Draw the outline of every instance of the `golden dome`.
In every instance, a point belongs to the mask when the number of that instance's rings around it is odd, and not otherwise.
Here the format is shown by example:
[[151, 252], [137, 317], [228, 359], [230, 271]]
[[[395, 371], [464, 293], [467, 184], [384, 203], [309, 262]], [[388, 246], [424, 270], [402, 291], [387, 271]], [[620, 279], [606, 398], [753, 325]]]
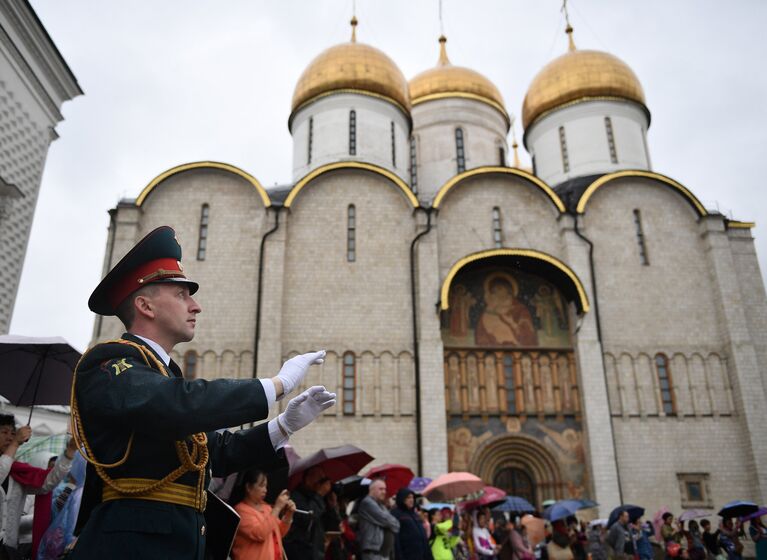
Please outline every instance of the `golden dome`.
[[468, 68], [452, 65], [447, 57], [445, 45], [447, 40], [444, 35], [439, 38], [440, 48], [440, 54], [437, 66], [421, 73], [410, 80], [409, 86], [410, 98], [413, 105], [434, 99], [449, 97], [457, 97], [472, 98], [491, 105], [502, 113], [508, 122], [509, 118], [505, 108], [503, 99], [499, 91], [493, 83], [481, 74]]
[[396, 104], [407, 113], [410, 107], [407, 81], [397, 65], [383, 52], [371, 46], [356, 42], [356, 31], [357, 19], [352, 18], [352, 38], [350, 42], [330, 47], [316, 57], [305, 70], [299, 79], [295, 89], [292, 101], [292, 112], [316, 98], [335, 92], [354, 92], [384, 98]]
[[544, 113], [568, 103], [589, 98], [619, 98], [631, 100], [645, 106], [645, 98], [641, 84], [631, 68], [618, 58], [608, 53], [590, 50], [577, 50], [572, 40], [572, 28], [568, 26], [567, 30], [570, 45], [569, 52], [557, 58], [544, 67], [536, 76], [528, 89], [523, 105], [522, 113], [523, 127], [527, 128]]

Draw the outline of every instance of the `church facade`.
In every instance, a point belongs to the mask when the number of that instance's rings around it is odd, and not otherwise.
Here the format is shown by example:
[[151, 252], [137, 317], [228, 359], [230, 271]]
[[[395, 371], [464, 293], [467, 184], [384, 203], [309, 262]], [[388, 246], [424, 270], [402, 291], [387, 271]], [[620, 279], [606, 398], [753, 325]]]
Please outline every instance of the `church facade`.
[[[767, 443], [762, 436], [767, 420], [767, 301], [749, 224], [705, 209], [691, 189], [652, 169], [646, 138], [650, 115], [639, 80], [626, 64], [608, 53], [575, 49], [569, 27], [570, 49], [541, 70], [530, 86], [523, 107], [524, 143], [532, 157], [533, 170], [520, 167], [516, 142], [507, 143], [511, 122], [501, 93], [484, 75], [450, 63], [443, 37], [437, 66], [408, 80], [382, 51], [356, 41], [354, 19], [352, 41], [329, 48], [311, 62], [296, 85], [289, 122], [294, 144], [292, 184], [266, 190], [251, 173], [219, 161], [180, 164], [151, 180], [135, 199], [121, 201], [112, 211], [104, 265], [105, 273], [142, 236], [163, 223], [175, 228], [184, 252], [184, 270], [202, 286], [197, 297], [203, 308], [194, 341], [178, 347], [175, 357], [189, 378], [271, 376], [292, 354], [326, 348], [327, 362], [312, 371], [306, 385], [322, 384], [339, 394], [339, 404], [292, 442], [299, 454], [346, 443], [361, 446], [382, 463], [404, 463], [426, 477], [463, 469], [537, 505], [548, 498], [591, 498], [608, 510], [623, 501], [652, 507], [714, 507], [737, 497], [767, 500]], [[115, 318], [96, 318], [93, 342], [119, 336], [122, 327]]]

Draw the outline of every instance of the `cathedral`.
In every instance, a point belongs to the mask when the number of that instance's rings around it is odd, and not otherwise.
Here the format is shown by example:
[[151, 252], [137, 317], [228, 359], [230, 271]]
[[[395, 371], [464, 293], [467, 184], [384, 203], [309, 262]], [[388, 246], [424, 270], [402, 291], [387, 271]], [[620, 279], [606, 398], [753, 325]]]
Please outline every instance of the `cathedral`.
[[[448, 471], [472, 471], [489, 483], [539, 506], [546, 499], [585, 498], [596, 500], [607, 511], [621, 503], [638, 503], [653, 511], [661, 506], [713, 508], [735, 498], [767, 501], [767, 378], [767, 300], [749, 223], [733, 220], [704, 207], [690, 188], [652, 168], [647, 133], [652, 117], [639, 79], [625, 62], [606, 52], [578, 49], [567, 26], [568, 50], [542, 68], [530, 84], [522, 105], [523, 144], [532, 158], [532, 169], [521, 167], [507, 103], [495, 85], [477, 70], [452, 64], [446, 38], [440, 36], [436, 65], [408, 80], [387, 54], [356, 39], [357, 19], [352, 19], [351, 40], [326, 49], [310, 62], [296, 84], [288, 124], [293, 140], [293, 181], [267, 190], [255, 174], [220, 161], [185, 162], [160, 174], [112, 209], [104, 265], [105, 273], [145, 234], [163, 223], [175, 228], [184, 252], [185, 272], [202, 285], [197, 297], [203, 309], [194, 341], [178, 347], [174, 357], [189, 378], [273, 376], [287, 357], [315, 349], [327, 349], [326, 363], [313, 369], [306, 385], [322, 384], [339, 395], [339, 404], [291, 441], [299, 455], [346, 442], [364, 448], [380, 463], [402, 463], [429, 478]], [[119, 336], [123, 328], [115, 318], [95, 318], [93, 342]]]

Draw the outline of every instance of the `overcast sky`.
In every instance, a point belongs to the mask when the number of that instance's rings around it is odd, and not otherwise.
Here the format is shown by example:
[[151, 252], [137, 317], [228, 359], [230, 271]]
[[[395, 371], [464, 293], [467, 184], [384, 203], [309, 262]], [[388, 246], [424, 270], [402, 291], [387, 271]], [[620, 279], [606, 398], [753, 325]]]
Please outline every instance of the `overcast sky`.
[[[352, 0], [271, 1], [261, 0], [135, 0], [131, 2], [79, 0], [32, 0], [32, 5], [86, 93], [63, 106], [64, 121], [57, 128], [60, 138], [50, 147], [11, 329], [12, 334], [64, 336], [82, 351], [90, 343], [93, 321], [86, 299], [100, 279], [110, 210], [121, 197], [135, 197], [153, 177], [173, 166], [190, 161], [219, 160], [244, 168], [267, 186], [291, 181], [292, 146], [287, 124], [294, 85], [308, 62], [325, 48], [348, 40]], [[754, 233], [763, 270], [767, 259], [767, 205], [763, 186], [767, 156], [767, 50], [763, 27], [767, 17], [767, 2], [756, 0], [721, 3], [710, 0], [569, 0], [577, 47], [610, 51], [631, 65], [643, 85], [652, 118], [648, 141], [654, 170], [676, 179], [693, 191], [707, 206], [742, 220], [758, 222]], [[566, 50], [561, 0], [444, 0], [444, 25], [451, 62], [481, 71], [500, 88], [509, 112], [519, 115], [526, 88], [543, 65]], [[357, 0], [358, 39], [385, 51], [409, 78], [437, 63], [439, 26], [437, 0]]]

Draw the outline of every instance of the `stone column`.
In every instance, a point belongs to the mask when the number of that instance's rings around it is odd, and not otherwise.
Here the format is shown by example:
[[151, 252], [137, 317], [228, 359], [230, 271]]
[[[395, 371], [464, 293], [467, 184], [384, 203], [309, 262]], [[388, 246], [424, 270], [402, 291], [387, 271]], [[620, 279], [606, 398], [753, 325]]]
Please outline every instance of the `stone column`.
[[[141, 209], [131, 202], [125, 202], [121, 201], [115, 210], [113, 228], [108, 236], [105, 254], [105, 262], [102, 277], [116, 264], [122, 259], [125, 255], [140, 240], [140, 221], [142, 213]], [[125, 330], [121, 322], [115, 317], [107, 317], [95, 316], [92, 344], [100, 341], [119, 338]]]
[[[746, 441], [750, 444], [750, 453], [743, 457], [743, 467], [754, 479], [754, 489], [743, 489], [744, 493], [760, 504], [767, 498], [767, 441], [764, 437], [764, 431], [767, 424], [767, 406], [764, 400], [765, 393], [754, 340], [747, 320], [734, 256], [723, 220], [717, 216], [701, 218], [700, 231], [707, 250], [710, 268], [718, 293], [716, 317], [721, 326], [724, 349], [728, 357], [727, 366], [732, 386], [735, 408], [744, 428]], [[752, 334], [763, 338], [764, 331]]]
[[[437, 234], [437, 217], [435, 213], [432, 217], [432, 230], [419, 240], [416, 250], [416, 296], [419, 330], [418, 335], [420, 355], [420, 409], [422, 439], [421, 446], [423, 469], [421, 476], [435, 477], [448, 471], [447, 452], [447, 427], [443, 363], [443, 346], [441, 336], [439, 314], [436, 305], [438, 301], [441, 284], [439, 269]], [[419, 213], [419, 231], [423, 231], [424, 225], [423, 214]]]
[[[612, 507], [621, 503], [618, 466], [615, 448], [603, 358], [603, 348], [598, 336], [595, 304], [589, 257], [589, 246], [584, 240], [577, 236], [573, 228], [573, 218], [564, 214], [560, 219], [560, 232], [562, 236], [566, 263], [575, 273], [581, 281], [588, 296], [591, 307], [590, 311], [583, 316], [575, 340], [575, 354], [578, 365], [578, 372], [583, 414], [584, 433], [595, 500], [600, 504], [600, 515], [605, 517]], [[599, 279], [600, 270], [594, 272]]]

